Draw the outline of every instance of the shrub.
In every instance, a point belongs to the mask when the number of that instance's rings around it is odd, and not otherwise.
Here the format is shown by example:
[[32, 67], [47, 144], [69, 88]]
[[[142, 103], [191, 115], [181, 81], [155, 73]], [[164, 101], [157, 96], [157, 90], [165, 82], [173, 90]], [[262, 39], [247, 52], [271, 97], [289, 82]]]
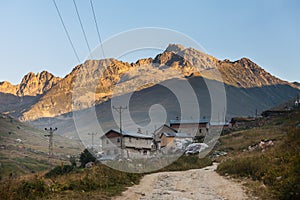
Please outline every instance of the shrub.
[[75, 168], [75, 166], [73, 165], [65, 165], [61, 166], [57, 166], [55, 167], [51, 170], [45, 174], [46, 179], [47, 178], [56, 177], [56, 176], [66, 174], [72, 172]]
[[86, 164], [90, 162], [95, 162], [96, 158], [90, 153], [88, 149], [86, 149], [81, 153], [80, 158], [81, 167], [85, 167]]
[[20, 185], [15, 189], [16, 199], [39, 199], [47, 195], [48, 191], [47, 186], [44, 181], [40, 180], [42, 179], [34, 178], [33, 180], [27, 181], [22, 181]]

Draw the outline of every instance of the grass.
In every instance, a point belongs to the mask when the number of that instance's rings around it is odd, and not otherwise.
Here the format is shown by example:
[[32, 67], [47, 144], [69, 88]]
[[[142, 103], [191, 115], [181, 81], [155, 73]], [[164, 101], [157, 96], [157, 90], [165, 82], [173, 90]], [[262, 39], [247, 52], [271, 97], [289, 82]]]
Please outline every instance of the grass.
[[[81, 148], [78, 143], [61, 136], [57, 135], [54, 136], [54, 152], [56, 157], [50, 160], [48, 158], [48, 139], [44, 137], [45, 132], [6, 116], [0, 115], [0, 143], [1, 147], [0, 154], [0, 179], [8, 176], [12, 174], [16, 176], [24, 175], [51, 169], [55, 165], [68, 161], [67, 155], [75, 155], [81, 152]], [[22, 139], [21, 143], [17, 142], [17, 139]], [[63, 146], [65, 148], [59, 148]]]
[[[224, 136], [220, 137], [220, 145], [215, 149], [228, 152], [228, 156], [218, 158], [219, 164], [217, 171], [222, 175], [229, 175], [246, 180], [245, 185], [250, 188], [253, 195], [265, 199], [299, 199], [300, 184], [300, 136], [299, 129], [294, 128], [300, 118], [300, 112], [298, 110], [283, 116], [269, 119], [265, 121], [265, 125], [261, 127], [254, 127], [244, 130], [240, 130]], [[74, 170], [67, 167], [60, 170], [58, 166], [54, 171], [59, 171], [58, 175], [45, 177], [45, 174], [40, 174], [17, 178], [9, 177], [3, 178], [0, 183], [0, 196], [4, 199], [95, 199], [108, 199], [113, 196], [118, 195], [128, 187], [134, 184], [138, 184], [144, 174], [142, 173], [131, 173], [119, 171], [108, 167], [102, 164], [97, 164], [96, 166], [86, 169], [77, 168]], [[211, 165], [212, 161], [208, 157], [199, 159], [199, 156], [184, 156], [177, 159], [170, 165], [163, 168], [157, 171], [176, 171], [200, 168]], [[263, 139], [274, 139], [275, 145], [263, 152], [259, 150], [251, 152], [247, 151], [248, 146], [257, 143]], [[10, 156], [6, 155], [0, 155], [0, 159], [5, 160], [10, 159], [14, 162], [8, 162], [10, 168], [16, 167], [10, 163], [25, 163], [28, 167], [32, 167], [36, 159], [28, 160], [23, 160], [24, 158]], [[137, 163], [142, 165], [148, 167], [150, 162], [163, 166], [169, 161], [161, 158], [157, 164], [155, 160], [145, 161], [141, 160]], [[121, 162], [110, 163], [127, 167]]]
[[[246, 130], [232, 133], [221, 138], [221, 144], [220, 149], [229, 151], [229, 155], [226, 159], [222, 159], [216, 171], [222, 175], [228, 174], [235, 177], [244, 178], [248, 178], [247, 184], [252, 190], [255, 195], [263, 199], [300, 199], [300, 130], [295, 127], [299, 123], [300, 115], [299, 109], [292, 113], [278, 117], [269, 119], [268, 123], [263, 127]], [[263, 151], [259, 150], [251, 152], [245, 150], [250, 145], [258, 142], [262, 139], [271, 139], [275, 141], [275, 146]], [[258, 193], [257, 191], [264, 191]]]
[[[17, 178], [15, 179], [7, 178], [0, 183], [0, 196], [2, 196], [6, 199], [32, 199], [36, 196], [37, 199], [86, 199], [88, 196], [93, 199], [108, 199], [113, 196], [119, 195], [130, 186], [134, 184], [138, 184], [140, 180], [144, 175], [140, 173], [131, 173], [119, 171], [102, 164], [98, 164], [91, 168], [76, 168], [73, 170], [69, 171], [70, 167], [65, 168], [63, 165], [62, 170], [58, 170], [60, 166], [55, 167], [48, 176], [42, 175], [36, 176], [36, 175], [25, 178], [27, 179]], [[211, 160], [207, 158], [200, 159], [196, 156], [183, 156], [170, 165], [158, 171], [174, 171], [200, 168], [211, 165]], [[52, 175], [54, 171], [56, 175]], [[14, 191], [20, 191], [17, 193]]]

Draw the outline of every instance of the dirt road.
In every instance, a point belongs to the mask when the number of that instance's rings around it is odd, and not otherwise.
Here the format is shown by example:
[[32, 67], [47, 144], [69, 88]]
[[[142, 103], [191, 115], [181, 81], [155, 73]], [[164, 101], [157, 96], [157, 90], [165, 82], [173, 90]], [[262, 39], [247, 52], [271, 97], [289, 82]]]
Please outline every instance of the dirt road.
[[212, 200], [223, 199], [234, 200], [249, 199], [246, 194], [241, 185], [238, 183], [225, 178], [219, 175], [215, 171], [217, 164], [201, 169], [196, 169], [178, 172], [164, 172], [147, 175], [142, 179], [139, 185], [135, 185], [129, 188], [118, 197], [114, 198], [116, 200], [124, 200], [122, 199], [134, 200], [138, 199], [143, 200], [186, 200], [191, 199], [196, 200]]

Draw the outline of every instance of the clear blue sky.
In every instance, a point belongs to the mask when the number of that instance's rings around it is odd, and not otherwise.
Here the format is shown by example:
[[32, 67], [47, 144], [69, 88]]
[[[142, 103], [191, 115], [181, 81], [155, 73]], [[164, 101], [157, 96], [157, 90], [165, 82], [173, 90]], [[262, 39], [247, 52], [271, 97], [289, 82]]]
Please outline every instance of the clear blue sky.
[[[182, 1], [173, 0], [165, 1], [159, 0], [143, 1], [139, 0], [133, 1], [109, 1], [93, 0], [102, 38], [104, 40], [120, 32], [135, 28], [148, 27], [160, 27], [173, 29], [186, 34], [193, 38], [205, 48], [208, 53], [220, 59], [228, 58], [234, 60], [244, 57], [248, 57], [271, 73], [282, 79], [290, 81], [300, 81], [299, 65], [300, 51], [300, 1], [296, 0], [285, 1], [271, 0], [267, 1], [261, 0], [242, 1], [236, 0]], [[2, 0], [0, 4], [0, 22], [1, 26], [0, 37], [0, 52], [1, 58], [0, 67], [1, 71], [0, 81], [7, 80], [13, 83], [19, 83], [24, 74], [30, 71], [37, 72], [47, 70], [58, 76], [65, 76], [78, 63], [68, 42], [54, 6], [52, 0]], [[80, 59], [84, 59], [88, 52], [75, 12], [72, 0], [56, 0], [79, 55]], [[89, 41], [92, 48], [98, 46], [98, 40], [90, 7], [89, 0], [76, 0]]]

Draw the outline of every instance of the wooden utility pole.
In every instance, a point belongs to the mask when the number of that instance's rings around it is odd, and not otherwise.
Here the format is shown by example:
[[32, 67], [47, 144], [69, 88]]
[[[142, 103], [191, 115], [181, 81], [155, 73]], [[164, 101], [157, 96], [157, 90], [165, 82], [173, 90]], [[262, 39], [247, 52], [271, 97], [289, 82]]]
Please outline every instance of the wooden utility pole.
[[53, 129], [52, 127], [48, 128], [45, 128], [45, 132], [46, 130], [49, 134], [48, 135], [44, 135], [44, 136], [49, 137], [49, 145], [48, 149], [49, 147], [49, 152], [48, 156], [49, 158], [53, 157], [53, 133], [58, 129], [56, 128]]
[[124, 144], [123, 140], [122, 125], [122, 112], [127, 109], [127, 106], [125, 107], [120, 106], [118, 107], [113, 106], [113, 109], [117, 111], [119, 115], [120, 124], [119, 128], [120, 128], [121, 139], [120, 143], [121, 141], [121, 156], [123, 159], [123, 154]]

